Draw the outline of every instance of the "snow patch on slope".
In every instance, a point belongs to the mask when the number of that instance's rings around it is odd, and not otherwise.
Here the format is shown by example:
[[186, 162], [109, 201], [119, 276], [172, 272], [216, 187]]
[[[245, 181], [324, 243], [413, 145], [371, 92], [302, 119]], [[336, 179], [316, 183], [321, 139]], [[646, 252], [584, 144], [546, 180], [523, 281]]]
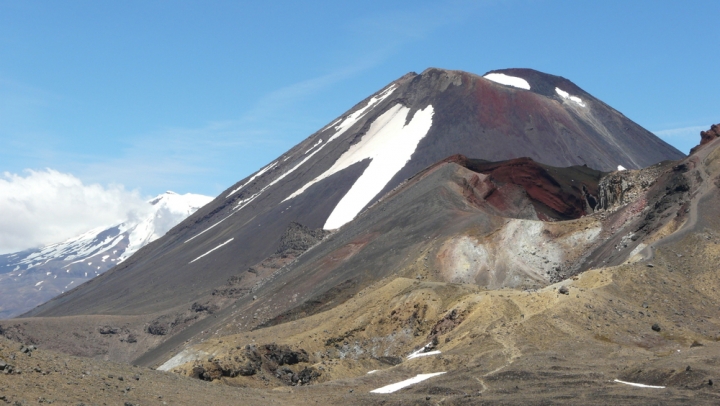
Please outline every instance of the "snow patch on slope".
[[438, 373], [419, 374], [412, 378], [399, 382], [392, 384], [370, 391], [370, 393], [378, 393], [383, 394], [392, 393], [401, 389], [423, 381], [436, 376], [444, 374], [446, 372], [436, 372]]
[[484, 76], [487, 79], [497, 83], [527, 90], [530, 90], [530, 86], [528, 82], [524, 79], [517, 77], [506, 75], [502, 73], [491, 73]]
[[230, 238], [230, 239], [221, 244], [205, 253], [196, 258], [188, 263], [189, 264], [190, 264], [208, 255], [214, 251], [221, 248], [234, 240], [234, 238]]
[[305, 152], [305, 154], [309, 153], [311, 151], [322, 143], [324, 141], [321, 139], [320, 138], [316, 144], [315, 144], [309, 149]]
[[414, 352], [407, 356], [408, 361], [410, 359], [426, 356], [432, 355], [436, 355], [441, 353], [441, 351], [437, 350], [428, 351], [429, 347], [433, 344], [432, 343], [428, 343], [420, 349]]
[[265, 167], [259, 171], [246, 182], [241, 185], [237, 188], [230, 192], [226, 197], [227, 198], [234, 194], [250, 183], [254, 180], [262, 175], [266, 172], [271, 169], [277, 165], [277, 162], [272, 162], [272, 163]]
[[405, 125], [410, 108], [397, 104], [384, 113], [373, 122], [368, 131], [359, 142], [353, 145], [325, 172], [305, 185], [284, 200], [289, 200], [301, 194], [312, 185], [356, 163], [369, 158], [371, 162], [364, 172], [338, 204], [328, 218], [324, 226], [325, 229], [335, 229], [350, 221], [383, 189], [396, 173], [402, 169], [415, 151], [421, 139], [425, 137], [432, 124], [433, 108], [430, 104], [423, 110], [418, 110], [409, 124]]
[[358, 110], [351, 114], [338, 125], [334, 127], [337, 132], [328, 139], [328, 143], [339, 137], [344, 133], [363, 117], [372, 107], [381, 102], [391, 95], [396, 88], [397, 85], [393, 84], [386, 89], [380, 92], [377, 96], [373, 96], [365, 107]]
[[562, 97], [564, 99], [570, 100], [574, 102], [583, 107], [587, 107], [586, 106], [583, 101], [579, 97], [571, 95], [567, 92], [560, 89], [560, 88], [556, 87], [555, 89], [556, 93]]
[[619, 383], [631, 386], [639, 387], [643, 388], [662, 389], [666, 388], [664, 387], [666, 386], [658, 386], [642, 384], [638, 383], [628, 382], [616, 379], [613, 382]]

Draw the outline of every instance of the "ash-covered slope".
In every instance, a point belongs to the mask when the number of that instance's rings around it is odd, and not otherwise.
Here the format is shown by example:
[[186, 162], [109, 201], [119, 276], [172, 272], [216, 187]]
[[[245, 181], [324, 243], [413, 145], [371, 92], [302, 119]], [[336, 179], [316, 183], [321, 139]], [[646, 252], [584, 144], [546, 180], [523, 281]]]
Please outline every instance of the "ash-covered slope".
[[22, 252], [0, 255], [0, 318], [10, 318], [27, 311], [40, 304], [101, 274], [129, 257], [144, 246], [160, 237], [173, 227], [210, 201], [211, 197], [189, 193], [181, 195], [168, 191], [150, 200], [146, 211], [125, 222], [91, 230], [62, 242]]

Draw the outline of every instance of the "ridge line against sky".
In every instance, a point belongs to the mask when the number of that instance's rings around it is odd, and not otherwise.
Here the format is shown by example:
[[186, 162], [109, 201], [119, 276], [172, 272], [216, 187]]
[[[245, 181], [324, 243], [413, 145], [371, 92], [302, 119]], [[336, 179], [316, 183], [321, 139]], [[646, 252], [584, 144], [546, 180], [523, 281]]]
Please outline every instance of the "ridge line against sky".
[[717, 79], [719, 30], [713, 30], [711, 16], [720, 15], [720, 2], [624, 1], [610, 0], [600, 3], [541, 0], [425, 1], [338, 3], [327, 2], [252, 4], [213, 1], [99, 2], [74, 0], [69, 2], [29, 1], [0, 1], [0, 172], [5, 183], [50, 174], [69, 176], [85, 187], [116, 193], [119, 185], [127, 193], [146, 198], [168, 190], [215, 195], [260, 168], [368, 96], [410, 71], [420, 72], [431, 66], [482, 74], [493, 69], [526, 67], [565, 77], [686, 153], [699, 142], [699, 132], [718, 122], [720, 83]]

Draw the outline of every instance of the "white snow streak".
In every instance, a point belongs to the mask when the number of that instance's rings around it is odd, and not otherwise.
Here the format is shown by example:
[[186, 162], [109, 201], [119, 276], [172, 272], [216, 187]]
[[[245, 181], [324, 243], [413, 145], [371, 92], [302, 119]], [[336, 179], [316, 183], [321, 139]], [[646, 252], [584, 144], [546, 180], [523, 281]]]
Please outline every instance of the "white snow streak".
[[253, 201], [258, 197], [266, 190], [277, 183], [284, 178], [292, 173], [306, 162], [313, 156], [318, 152], [324, 148], [327, 144], [322, 145], [306, 157], [300, 162], [292, 168], [268, 184], [259, 191], [248, 198], [243, 200], [239, 201], [233, 209], [234, 211], [231, 215], [245, 207]]
[[411, 359], [425, 356], [441, 354], [441, 352], [437, 350], [433, 351], [416, 353], [414, 353], [407, 357], [409, 359]]
[[320, 138], [316, 144], [315, 144], [309, 149], [305, 152], [305, 154], [309, 153], [312, 150], [321, 144], [324, 141], [321, 139]]
[[240, 190], [245, 186], [263, 174], [277, 165], [277, 161], [273, 162], [264, 168], [259, 171], [246, 182], [244, 183], [240, 186], [229, 193], [226, 197], [227, 198], [229, 197]]
[[[326, 130], [336, 125], [343, 120], [340, 118], [338, 119], [326, 127], [321, 130], [321, 132]], [[704, 126], [703, 128], [705, 128]]]
[[617, 171], [623, 171], [627, 170], [626, 168], [621, 165], [618, 165], [617, 167]]
[[189, 262], [188, 264], [190, 264], [208, 255], [214, 251], [226, 245], [232, 241], [234, 240], [234, 238], [230, 238], [230, 239], [214, 248], [210, 250], [204, 254]]
[[371, 125], [368, 131], [359, 142], [353, 145], [325, 172], [305, 185], [284, 200], [288, 200], [301, 194], [310, 186], [356, 163], [369, 158], [372, 160], [364, 172], [338, 204], [328, 218], [324, 226], [325, 229], [335, 229], [352, 220], [385, 186], [399, 170], [403, 168], [414, 152], [419, 142], [428, 132], [432, 124], [433, 108], [430, 104], [423, 110], [417, 111], [409, 125], [404, 125], [410, 109], [401, 105], [397, 104], [377, 118]]
[[517, 77], [507, 75], [500, 73], [491, 73], [484, 76], [487, 79], [497, 83], [527, 90], [530, 90], [530, 86], [528, 82], [524, 79]]
[[579, 97], [570, 95], [569, 93], [562, 90], [556, 87], [555, 89], [556, 93], [562, 97], [564, 99], [568, 99], [574, 102], [583, 107], [585, 107], [586, 106]]
[[666, 387], [664, 386], [658, 386], [648, 385], [637, 383], [627, 382], [616, 379], [612, 382], [620, 383], [632, 386], [644, 388], [663, 389]]
[[432, 343], [428, 343], [423, 347], [407, 356], [407, 360], [415, 358], [432, 355], [436, 355], [441, 353], [441, 352], [437, 350], [433, 351], [427, 351], [427, 348], [432, 345]]
[[370, 393], [381, 393], [385, 394], [388, 393], [392, 393], [396, 391], [406, 387], [423, 381], [436, 376], [446, 373], [447, 372], [436, 372], [438, 373], [421, 374], [409, 379], [389, 385], [370, 391]]
[[396, 85], [392, 84], [391, 86], [381, 92], [376, 96], [372, 97], [366, 106], [358, 110], [351, 114], [338, 125], [334, 127], [338, 131], [328, 139], [328, 143], [339, 137], [350, 128], [358, 121], [375, 105], [383, 101], [396, 89]]
[[186, 243], [198, 237], [213, 228], [221, 223], [234, 214], [236, 213], [232, 211], [232, 213], [217, 222], [201, 232], [185, 241], [184, 243]]

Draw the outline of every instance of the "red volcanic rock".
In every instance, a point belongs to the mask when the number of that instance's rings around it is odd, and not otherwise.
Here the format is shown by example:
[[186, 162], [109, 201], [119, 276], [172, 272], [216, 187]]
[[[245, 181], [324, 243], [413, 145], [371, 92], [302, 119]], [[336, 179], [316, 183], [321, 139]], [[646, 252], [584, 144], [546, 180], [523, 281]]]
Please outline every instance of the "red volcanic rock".
[[[462, 155], [454, 155], [441, 162], [454, 162], [476, 172], [489, 176], [482, 186], [480, 179], [473, 178], [474, 182], [471, 186], [484, 192], [482, 198], [493, 206], [501, 210], [506, 209], [510, 191], [507, 186], [514, 185], [519, 186], [532, 201], [539, 217], [544, 220], [552, 219], [556, 220], [578, 218], [591, 212], [597, 203], [598, 182], [603, 173], [584, 166], [557, 168], [540, 164], [529, 158], [520, 158], [497, 162], [491, 162], [468, 158]], [[468, 199], [471, 193], [464, 193]]]
[[701, 134], [701, 140], [699, 145], [691, 149], [690, 153], [693, 154], [707, 144], [719, 137], [720, 137], [720, 124], [715, 124], [711, 126], [710, 130], [706, 131], [701, 131], [700, 136]]

